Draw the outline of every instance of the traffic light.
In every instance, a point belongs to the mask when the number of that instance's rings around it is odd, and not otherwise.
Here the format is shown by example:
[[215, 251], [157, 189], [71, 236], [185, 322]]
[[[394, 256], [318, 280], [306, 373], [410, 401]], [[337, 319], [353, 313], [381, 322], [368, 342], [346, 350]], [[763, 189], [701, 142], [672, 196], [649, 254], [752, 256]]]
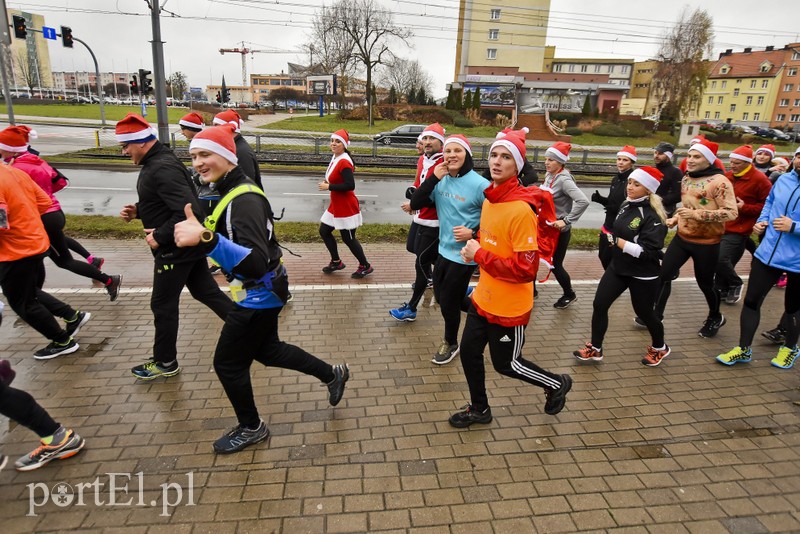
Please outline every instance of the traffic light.
[[225, 103], [226, 103], [230, 101], [230, 89], [225, 88], [227, 89], [224, 90], [223, 101]]
[[62, 43], [64, 47], [73, 48], [73, 40], [71, 27], [61, 26], [61, 31]]
[[128, 83], [130, 83], [130, 88], [131, 94], [139, 95], [139, 86], [138, 84], [137, 77], [134, 73], [134, 75], [132, 75], [132, 80]]
[[216, 101], [219, 103], [223, 102], [222, 101], [220, 92], [218, 91], [216, 94]]
[[15, 37], [19, 39], [25, 39], [27, 35], [27, 31], [25, 17], [17, 15], [13, 15], [13, 19], [14, 33]]
[[151, 71], [143, 69], [139, 69], [139, 75], [141, 91], [141, 94], [145, 95], [150, 93], [152, 90], [152, 81], [149, 77]]

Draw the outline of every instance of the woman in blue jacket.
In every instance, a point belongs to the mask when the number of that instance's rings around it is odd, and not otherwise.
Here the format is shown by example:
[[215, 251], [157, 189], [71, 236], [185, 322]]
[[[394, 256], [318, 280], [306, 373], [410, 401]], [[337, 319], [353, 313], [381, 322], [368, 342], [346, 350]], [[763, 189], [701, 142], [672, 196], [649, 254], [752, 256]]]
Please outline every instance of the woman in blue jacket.
[[754, 233], [764, 236], [753, 257], [747, 290], [741, 315], [739, 345], [727, 352], [716, 357], [717, 361], [726, 365], [750, 362], [752, 354], [751, 345], [760, 320], [760, 308], [769, 291], [776, 283], [784, 271], [788, 274], [784, 299], [786, 332], [785, 341], [771, 361], [772, 365], [784, 369], [791, 369], [800, 352], [797, 346], [800, 317], [800, 148], [797, 148], [792, 163], [793, 169], [776, 180], [754, 228]]

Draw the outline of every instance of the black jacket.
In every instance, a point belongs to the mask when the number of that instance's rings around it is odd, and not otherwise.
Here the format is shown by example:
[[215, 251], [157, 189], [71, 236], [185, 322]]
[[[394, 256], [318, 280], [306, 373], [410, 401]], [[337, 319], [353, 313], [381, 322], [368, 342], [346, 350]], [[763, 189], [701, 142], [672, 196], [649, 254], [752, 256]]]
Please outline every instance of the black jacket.
[[671, 217], [675, 210], [677, 205], [681, 200], [681, 184], [683, 175], [679, 168], [674, 165], [670, 162], [656, 165], [656, 168], [664, 175], [656, 192], [662, 199], [662, 203], [666, 212], [668, 217]]
[[620, 276], [646, 277], [658, 277], [660, 270], [660, 261], [663, 256], [662, 250], [667, 232], [667, 227], [650, 205], [648, 200], [644, 199], [640, 202], [624, 202], [620, 209], [617, 217], [613, 223], [613, 236], [638, 244], [644, 249], [638, 259], [614, 245], [611, 265]]
[[[275, 236], [273, 214], [269, 201], [260, 194], [246, 193], [234, 198], [220, 215], [215, 232], [224, 235], [233, 242], [252, 250], [233, 270], [233, 274], [240, 275], [247, 280], [259, 280], [268, 272], [273, 270], [279, 266], [282, 253]], [[215, 188], [223, 198], [230, 190], [239, 185], [255, 183], [244, 174], [240, 167], [235, 167], [223, 179], [217, 182]], [[214, 249], [217, 243], [216, 237], [202, 249], [207, 253]], [[230, 217], [230, 226], [228, 226], [228, 217]]]
[[141, 219], [144, 228], [154, 228], [153, 236], [160, 246], [152, 251], [155, 258], [160, 265], [193, 261], [203, 257], [202, 251], [195, 248], [178, 248], [174, 241], [174, 225], [178, 222], [185, 220], [184, 206], [190, 202], [196, 216], [201, 220], [204, 216], [191, 181], [191, 174], [168, 147], [156, 140], [154, 144], [141, 161], [141, 168], [136, 186], [138, 195], [137, 210], [137, 218]]
[[239, 166], [245, 175], [249, 177], [263, 190], [263, 186], [258, 162], [255, 154], [253, 150], [241, 134], [236, 134], [234, 138], [238, 163]]
[[626, 188], [628, 179], [633, 170], [633, 167], [621, 173], [616, 173], [612, 178], [609, 193], [607, 197], [597, 194], [592, 195], [592, 200], [597, 202], [604, 206], [606, 214], [603, 225], [606, 229], [611, 229], [619, 211], [621, 206], [627, 197]]

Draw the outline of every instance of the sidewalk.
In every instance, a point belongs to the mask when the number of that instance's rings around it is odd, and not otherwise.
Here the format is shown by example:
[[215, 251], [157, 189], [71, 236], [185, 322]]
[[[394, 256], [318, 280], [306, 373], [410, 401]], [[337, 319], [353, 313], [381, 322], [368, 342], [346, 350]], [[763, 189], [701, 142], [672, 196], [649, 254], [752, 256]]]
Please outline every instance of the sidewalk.
[[[179, 345], [182, 374], [165, 381], [135, 382], [128, 368], [147, 359], [152, 340], [149, 294], [151, 258], [141, 242], [86, 240], [85, 246], [106, 258], [108, 273], [123, 272], [125, 289], [118, 302], [109, 303], [105, 292], [48, 264], [47, 288], [55, 288], [61, 298], [94, 315], [79, 334], [80, 352], [41, 363], [30, 356], [45, 341], [6, 309], [0, 339], [18, 374], [14, 385], [33, 394], [57, 419], [86, 437], [86, 448], [78, 456], [23, 474], [8, 466], [0, 473], [0, 533], [65, 531], [98, 532], [310, 532], [508, 533], [598, 531], [629, 532], [795, 532], [800, 530], [800, 459], [800, 382], [797, 369], [781, 370], [768, 365], [776, 348], [759, 337], [754, 343], [754, 362], [728, 368], [714, 362], [712, 356], [737, 344], [740, 304], [722, 308], [729, 322], [714, 340], [696, 336], [705, 315], [703, 298], [693, 281], [676, 281], [664, 325], [673, 353], [656, 369], [640, 365], [647, 333], [633, 327], [631, 306], [625, 295], [613, 307], [603, 363], [583, 365], [570, 356], [589, 336], [592, 298], [600, 265], [593, 252], [567, 254], [579, 299], [567, 310], [552, 309], [560, 289], [548, 281], [540, 290], [523, 353], [547, 369], [573, 375], [574, 385], [565, 409], [556, 417], [544, 415], [542, 391], [487, 369], [487, 385], [495, 421], [465, 430], [451, 429], [446, 418], [468, 401], [467, 389], [458, 360], [440, 368], [429, 363], [442, 333], [438, 307], [421, 306], [416, 323], [396, 323], [386, 312], [410, 296], [412, 257], [397, 245], [364, 245], [376, 273], [362, 281], [351, 280], [349, 255], [341, 249], [349, 269], [327, 277], [318, 271], [328, 260], [322, 245], [288, 246], [303, 258], [285, 255], [295, 300], [282, 313], [281, 336], [332, 363], [348, 361], [352, 376], [340, 406], [329, 408], [325, 390], [311, 377], [256, 364], [251, 371], [257, 404], [272, 433], [270, 440], [232, 456], [213, 455], [210, 443], [236, 422], [210, 363], [221, 323], [187, 294], [183, 299]], [[0, 449], [13, 460], [33, 448], [35, 435], [14, 425], [0, 436]], [[772, 328], [781, 314], [783, 291], [773, 289], [762, 309], [762, 328]], [[117, 488], [111, 505], [110, 478]]]

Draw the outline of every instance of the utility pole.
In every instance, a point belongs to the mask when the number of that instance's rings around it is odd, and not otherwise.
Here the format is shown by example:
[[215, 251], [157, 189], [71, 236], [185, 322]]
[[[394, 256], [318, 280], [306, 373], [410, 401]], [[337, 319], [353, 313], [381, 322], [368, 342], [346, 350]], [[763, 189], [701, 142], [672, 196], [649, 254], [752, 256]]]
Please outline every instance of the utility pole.
[[[0, 67], [2, 82], [2, 89], [6, 104], [9, 124], [14, 125], [15, 121], [12, 101], [7, 78], [5, 50], [10, 50], [10, 36], [7, 22], [0, 29], [0, 47], [3, 47], [0, 51]], [[7, 18], [6, 0], [0, 0], [0, 9], [2, 9], [3, 16]], [[13, 73], [13, 63], [11, 67]]]
[[169, 136], [168, 113], [166, 102], [166, 89], [164, 65], [163, 52], [163, 41], [161, 40], [160, 17], [160, 13], [161, 9], [160, 0], [148, 0], [151, 11], [152, 35], [153, 71], [159, 140], [163, 143], [169, 145]]

